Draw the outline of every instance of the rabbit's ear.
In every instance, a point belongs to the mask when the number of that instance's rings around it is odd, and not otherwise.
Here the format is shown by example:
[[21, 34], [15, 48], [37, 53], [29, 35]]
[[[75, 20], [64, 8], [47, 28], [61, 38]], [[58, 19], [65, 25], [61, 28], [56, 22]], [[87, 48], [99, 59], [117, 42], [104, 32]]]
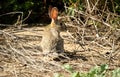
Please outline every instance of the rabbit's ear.
[[53, 7], [50, 11], [50, 15], [49, 13], [50, 18], [56, 20], [58, 16], [58, 9], [55, 7]]
[[52, 7], [53, 6], [49, 5], [48, 12], [49, 17], [51, 18], [50, 14], [52, 9]]

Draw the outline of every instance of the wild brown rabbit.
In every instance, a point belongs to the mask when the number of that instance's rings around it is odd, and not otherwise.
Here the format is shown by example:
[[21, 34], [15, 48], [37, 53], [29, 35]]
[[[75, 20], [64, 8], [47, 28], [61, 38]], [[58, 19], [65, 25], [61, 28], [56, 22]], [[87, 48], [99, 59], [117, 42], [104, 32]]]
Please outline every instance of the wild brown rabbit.
[[63, 52], [64, 50], [63, 44], [63, 40], [60, 36], [59, 27], [59, 25], [57, 25], [58, 20], [57, 22], [58, 13], [58, 9], [55, 7], [51, 8], [50, 6], [49, 11], [49, 15], [51, 19], [51, 23], [44, 28], [44, 31], [41, 42], [41, 47], [43, 52], [48, 52], [46, 53], [53, 52]]

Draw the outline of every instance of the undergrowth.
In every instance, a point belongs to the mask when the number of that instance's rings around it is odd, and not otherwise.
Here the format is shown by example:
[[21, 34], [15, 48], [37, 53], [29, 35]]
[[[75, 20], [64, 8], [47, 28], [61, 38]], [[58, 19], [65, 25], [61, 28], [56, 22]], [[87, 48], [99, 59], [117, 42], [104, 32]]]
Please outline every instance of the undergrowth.
[[[119, 69], [115, 69], [111, 71], [109, 71], [109, 66], [106, 64], [104, 64], [100, 66], [96, 66], [92, 68], [87, 72], [81, 72], [73, 70], [73, 68], [69, 65], [67, 64], [63, 66], [65, 70], [66, 70], [70, 73], [70, 77], [120, 77], [120, 69], [118, 68]], [[57, 73], [56, 73], [55, 72], [54, 77], [66, 77], [61, 74]]]

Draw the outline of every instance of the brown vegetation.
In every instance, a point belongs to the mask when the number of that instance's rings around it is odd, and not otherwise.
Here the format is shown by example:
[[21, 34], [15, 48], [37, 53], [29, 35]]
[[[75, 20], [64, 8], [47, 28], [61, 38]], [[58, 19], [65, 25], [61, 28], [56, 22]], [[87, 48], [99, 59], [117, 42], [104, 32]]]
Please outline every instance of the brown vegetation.
[[[90, 5], [91, 7], [84, 9], [85, 11], [78, 10], [77, 8], [72, 8], [72, 14], [74, 15], [65, 14], [61, 14], [58, 18], [60, 23], [61, 21], [62, 25], [62, 30], [60, 34], [61, 36], [64, 40], [64, 46], [65, 52], [61, 53], [53, 53], [45, 55], [44, 56], [44, 52], [41, 52], [40, 45], [43, 29], [43, 27], [39, 27], [47, 24], [39, 24], [33, 25], [23, 24], [22, 21], [24, 21], [23, 17], [20, 21], [18, 16], [18, 22], [16, 23], [20, 22], [19, 24], [10, 25], [7, 28], [0, 30], [0, 76], [5, 77], [53, 77], [53, 74], [57, 72], [65, 75], [65, 77], [70, 77], [69, 72], [63, 69], [63, 65], [66, 64], [70, 64], [75, 70], [87, 72], [86, 71], [97, 65], [106, 64], [110, 65], [109, 66], [109, 70], [112, 70], [120, 67], [120, 26], [119, 28], [120, 20], [119, 22], [120, 16], [115, 13], [111, 13], [110, 11], [103, 11], [106, 9], [100, 10], [96, 7], [97, 3]], [[65, 6], [66, 11], [71, 11], [70, 7]], [[95, 14], [91, 13], [96, 11], [97, 12], [99, 11], [99, 13]], [[17, 28], [20, 26], [22, 28]], [[87, 0], [88, 5], [89, 1]], [[52, 58], [49, 56], [53, 56]]]

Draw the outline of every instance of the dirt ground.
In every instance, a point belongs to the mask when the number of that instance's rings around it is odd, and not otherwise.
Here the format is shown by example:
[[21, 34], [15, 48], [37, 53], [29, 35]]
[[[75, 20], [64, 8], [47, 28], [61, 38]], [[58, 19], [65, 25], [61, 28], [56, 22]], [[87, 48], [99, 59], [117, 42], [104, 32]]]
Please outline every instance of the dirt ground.
[[[75, 71], [86, 72], [88, 71], [95, 66], [103, 64], [108, 64], [109, 66], [109, 70], [112, 70], [116, 68], [120, 68], [120, 56], [119, 50], [120, 45], [118, 40], [117, 42], [117, 46], [116, 51], [113, 51], [110, 45], [102, 45], [99, 43], [88, 38], [92, 38], [93, 37], [86, 38], [85, 43], [86, 44], [81, 44], [74, 42], [72, 38], [70, 37], [68, 32], [64, 31], [61, 32], [61, 35], [64, 40], [64, 46], [65, 52], [63, 53], [51, 53], [47, 55], [44, 55], [43, 52], [41, 52], [39, 47], [42, 33], [42, 28], [37, 26], [33, 26], [35, 27], [26, 28], [28, 27], [21, 29], [23, 30], [19, 30], [12, 28], [8, 28], [3, 30], [1, 35], [0, 44], [0, 77], [53, 77], [54, 74], [57, 73], [63, 74], [66, 77], [70, 77], [70, 73], [66, 70], [63, 67], [64, 64], [68, 64], [72, 66]], [[102, 38], [99, 38], [95, 40], [98, 40]]]

